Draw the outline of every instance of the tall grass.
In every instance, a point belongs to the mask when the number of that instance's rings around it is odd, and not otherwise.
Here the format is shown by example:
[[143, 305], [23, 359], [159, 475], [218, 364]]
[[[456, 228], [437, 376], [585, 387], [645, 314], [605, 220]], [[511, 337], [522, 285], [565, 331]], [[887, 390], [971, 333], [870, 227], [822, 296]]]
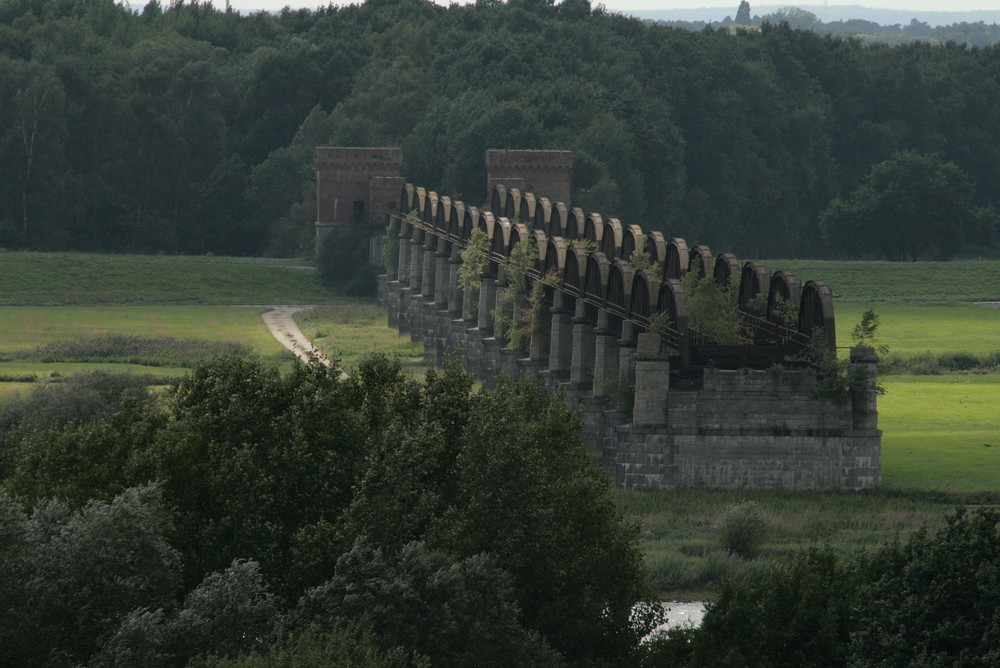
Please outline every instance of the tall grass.
[[962, 352], [935, 354], [929, 352], [907, 356], [891, 352], [880, 360], [880, 367], [883, 373], [891, 375], [938, 375], [954, 373], [997, 373], [1000, 369], [1000, 352], [981, 354]]
[[[625, 516], [640, 525], [640, 546], [646, 556], [650, 584], [667, 597], [681, 599], [711, 597], [717, 584], [724, 578], [751, 579], [777, 561], [809, 546], [828, 546], [842, 553], [871, 547], [897, 536], [901, 537], [923, 527], [934, 528], [942, 526], [956, 505], [1000, 504], [1000, 492], [957, 492], [938, 489], [920, 490], [881, 489], [860, 493], [724, 490], [672, 489], [643, 491], [613, 490], [612, 497]], [[726, 512], [743, 501], [754, 502], [768, 517], [768, 526], [750, 557], [743, 557], [719, 548]]]
[[220, 341], [201, 339], [178, 339], [171, 337], [148, 337], [116, 333], [94, 337], [48, 343], [27, 351], [17, 352], [6, 355], [8, 359], [34, 360], [47, 363], [62, 362], [90, 363], [95, 362], [109, 362], [150, 366], [192, 367], [202, 361], [221, 355], [247, 356], [252, 352], [249, 345], [233, 341]]
[[29, 350], [48, 343], [87, 339], [114, 334], [133, 335], [155, 338], [196, 339], [236, 341], [249, 345], [256, 353], [270, 355], [278, 353], [284, 348], [271, 334], [260, 316], [267, 309], [222, 306], [79, 305], [75, 306], [0, 306], [0, 353]]

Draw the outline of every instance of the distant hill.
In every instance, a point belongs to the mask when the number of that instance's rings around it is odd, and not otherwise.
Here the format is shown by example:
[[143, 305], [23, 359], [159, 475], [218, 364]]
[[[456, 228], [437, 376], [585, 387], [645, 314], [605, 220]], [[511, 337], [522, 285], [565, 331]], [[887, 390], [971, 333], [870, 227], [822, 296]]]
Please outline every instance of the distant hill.
[[[770, 5], [755, 5], [751, 3], [751, 15], [762, 16], [783, 8], [796, 7], [813, 13], [823, 23], [860, 19], [878, 23], [885, 26], [897, 24], [907, 25], [913, 19], [935, 26], [950, 25], [963, 22], [974, 23], [982, 21], [987, 24], [1000, 23], [1000, 9], [993, 11], [972, 11], [962, 12], [911, 10], [898, 10], [871, 8], [855, 5], [840, 5], [834, 6], [783, 4]], [[707, 7], [687, 9], [672, 9], [622, 12], [638, 18], [662, 21], [695, 21], [714, 22], [723, 21], [726, 16], [734, 17], [739, 4], [738, 0], [734, 0], [731, 7]]]

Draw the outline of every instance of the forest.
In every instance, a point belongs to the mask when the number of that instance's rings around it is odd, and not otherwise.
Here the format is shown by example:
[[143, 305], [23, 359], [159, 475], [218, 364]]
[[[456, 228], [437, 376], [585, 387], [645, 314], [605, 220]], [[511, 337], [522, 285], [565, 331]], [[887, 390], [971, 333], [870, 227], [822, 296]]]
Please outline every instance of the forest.
[[789, 556], [752, 578], [725, 581], [701, 628], [649, 636], [662, 617], [638, 547], [638, 527], [626, 521], [608, 494], [608, 479], [583, 446], [581, 417], [539, 381], [503, 382], [492, 392], [473, 388], [472, 379], [454, 366], [429, 373], [421, 386], [385, 357], [368, 357], [347, 378], [328, 366], [297, 364], [288, 374], [256, 359], [224, 355], [201, 363], [160, 398], [137, 376], [90, 371], [0, 404], [0, 664], [14, 667], [365, 667], [561, 666], [643, 668], [738, 666], [990, 666], [1000, 657], [996, 593], [1000, 576], [1000, 513], [986, 508], [956, 513], [944, 528], [847, 556], [819, 546]]
[[149, 3], [138, 12], [109, 0], [4, 0], [0, 5], [0, 247], [49, 250], [291, 256], [309, 253], [314, 218], [312, 148], [318, 145], [401, 146], [409, 180], [476, 203], [485, 196], [484, 153], [488, 147], [574, 150], [574, 205], [747, 257], [860, 257], [907, 259], [990, 255], [1000, 218], [1000, 48], [993, 46], [880, 45], [767, 23], [754, 30], [681, 30], [615, 15], [584, 0], [486, 0], [444, 8], [422, 0], [370, 0], [362, 5], [239, 15], [202, 3]]

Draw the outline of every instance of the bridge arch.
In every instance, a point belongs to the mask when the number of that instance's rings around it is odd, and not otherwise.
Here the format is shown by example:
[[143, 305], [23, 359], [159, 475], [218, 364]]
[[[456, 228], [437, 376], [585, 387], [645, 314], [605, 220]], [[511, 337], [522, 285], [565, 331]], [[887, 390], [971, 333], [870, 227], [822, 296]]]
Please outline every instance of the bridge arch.
[[651, 258], [661, 269], [664, 265], [666, 260], [666, 240], [663, 234], [658, 231], [649, 231], [646, 236], [646, 243], [645, 247]]
[[542, 230], [549, 234], [551, 230], [550, 225], [553, 207], [551, 201], [546, 197], [542, 197], [537, 200], [534, 210], [533, 223], [534, 229]]
[[447, 233], [449, 241], [453, 246], [460, 243], [463, 239], [462, 230], [465, 218], [465, 204], [461, 201], [453, 201], [448, 221]]
[[583, 293], [587, 256], [585, 249], [577, 243], [570, 243], [567, 249], [562, 281], [563, 303], [564, 308], [572, 313], [575, 308], [575, 300], [583, 297]]
[[490, 210], [494, 216], [500, 216], [504, 215], [505, 211], [507, 195], [507, 188], [502, 184], [495, 184], [491, 190], [490, 203]]
[[640, 248], [646, 249], [646, 238], [640, 226], [633, 224], [623, 226], [622, 235], [622, 239], [619, 259], [630, 261], [633, 253]]
[[767, 314], [767, 320], [781, 324], [786, 324], [780, 316], [781, 302], [796, 308], [800, 301], [800, 285], [797, 277], [789, 271], [777, 271], [772, 276], [769, 284]]
[[600, 245], [600, 249], [608, 259], [612, 261], [621, 257], [621, 250], [624, 239], [624, 232], [623, 227], [619, 219], [615, 218], [609, 218], [604, 221], [604, 228]]
[[549, 222], [549, 227], [546, 231], [549, 237], [556, 236], [567, 238], [567, 227], [569, 214], [569, 210], [564, 202], [557, 202], [552, 205], [552, 210]]
[[596, 243], [599, 249], [603, 237], [604, 229], [604, 223], [600, 213], [592, 212], [586, 216], [584, 223], [584, 233], [583, 238]]
[[633, 323], [632, 331], [633, 335], [632, 343], [636, 342], [639, 334], [649, 330], [649, 319], [653, 314], [657, 304], [660, 279], [652, 272], [648, 270], [642, 270], [634, 273], [630, 301], [629, 318]]
[[463, 242], [467, 241], [470, 238], [473, 231], [477, 227], [480, 216], [480, 212], [477, 206], [467, 206], [464, 213], [461, 234], [461, 238]]
[[402, 187], [400, 199], [400, 206], [399, 210], [401, 217], [406, 217], [414, 208], [413, 204], [414, 196], [414, 187], [412, 183], [407, 183]]
[[507, 191], [504, 209], [504, 216], [513, 221], [520, 218], [520, 208], [522, 200], [521, 191], [516, 188], [509, 188]]
[[688, 313], [686, 305], [686, 296], [681, 280], [674, 278], [667, 278], [660, 285], [657, 302], [657, 313], [663, 313], [667, 315], [669, 327], [685, 338], [688, 333]]
[[564, 236], [568, 239], [572, 240], [585, 239], [585, 222], [586, 218], [582, 209], [578, 207], [572, 207], [567, 213], [566, 227]]
[[521, 195], [518, 217], [521, 221], [530, 226], [534, 224], [537, 205], [537, 200], [535, 194], [526, 192]]
[[666, 253], [666, 262], [664, 266], [664, 277], [668, 279], [680, 279], [688, 270], [690, 259], [690, 252], [684, 239], [679, 237], [672, 237], [667, 244]]
[[436, 216], [438, 203], [438, 196], [436, 192], [432, 191], [426, 193], [426, 197], [424, 199], [424, 204], [422, 220], [428, 227], [434, 224]]
[[596, 325], [598, 309], [604, 306], [606, 298], [608, 280], [611, 264], [606, 256], [601, 251], [596, 251], [589, 254], [587, 258], [584, 282], [585, 319], [588, 324]]
[[608, 315], [608, 329], [617, 337], [621, 337], [623, 321], [629, 317], [631, 305], [630, 300], [633, 278], [633, 269], [628, 261], [620, 259], [612, 263], [609, 273], [607, 290], [605, 302], [605, 309]]
[[734, 277], [739, 276], [740, 269], [737, 258], [732, 253], [720, 253], [716, 258], [713, 270], [713, 277], [718, 283], [724, 287], [728, 287], [732, 282]]
[[543, 267], [543, 272], [545, 275], [554, 274], [557, 280], [561, 282], [563, 277], [568, 245], [564, 238], [556, 236], [557, 237], [549, 237], [546, 244], [545, 257]]
[[511, 232], [512, 226], [509, 220], [505, 217], [500, 217], [495, 219], [490, 247], [490, 261], [488, 264], [488, 277], [496, 279], [499, 275], [499, 271], [509, 254]]
[[544, 231], [540, 229], [533, 229], [528, 232], [533, 238], [533, 242], [537, 253], [536, 260], [533, 266], [534, 270], [543, 275], [548, 243], [548, 239]]
[[823, 329], [830, 349], [836, 349], [836, 333], [832, 297], [832, 292], [823, 281], [811, 280], [804, 285], [801, 291], [798, 325], [799, 332], [811, 338], [819, 327]]
[[714, 269], [713, 256], [710, 248], [705, 245], [696, 245], [690, 249], [689, 256], [689, 263], [688, 267], [689, 271], [697, 271], [698, 278], [703, 278], [707, 276], [710, 270]]
[[[746, 261], [741, 271], [738, 299], [739, 310], [748, 311], [750, 304], [756, 297], [764, 292], [769, 284], [769, 278], [767, 270], [759, 263], [755, 261]], [[763, 315], [761, 312], [753, 315]]]

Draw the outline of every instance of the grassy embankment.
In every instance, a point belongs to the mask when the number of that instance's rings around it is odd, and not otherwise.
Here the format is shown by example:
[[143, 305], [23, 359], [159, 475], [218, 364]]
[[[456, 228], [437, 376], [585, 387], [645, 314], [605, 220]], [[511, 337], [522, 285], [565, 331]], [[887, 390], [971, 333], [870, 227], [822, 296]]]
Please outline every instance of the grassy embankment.
[[250, 258], [190, 257], [0, 252], [0, 397], [32, 387], [36, 382], [59, 378], [83, 369], [129, 370], [172, 378], [182, 374], [199, 359], [225, 349], [225, 342], [246, 345], [251, 352], [276, 359], [289, 359], [282, 346], [274, 339], [260, 317], [268, 304], [337, 304], [350, 311], [353, 324], [350, 336], [341, 338], [330, 346], [342, 350], [345, 366], [372, 348], [412, 358], [416, 349], [407, 338], [392, 334], [382, 324], [384, 316], [373, 303], [338, 296], [320, 285], [312, 268], [300, 261]]

